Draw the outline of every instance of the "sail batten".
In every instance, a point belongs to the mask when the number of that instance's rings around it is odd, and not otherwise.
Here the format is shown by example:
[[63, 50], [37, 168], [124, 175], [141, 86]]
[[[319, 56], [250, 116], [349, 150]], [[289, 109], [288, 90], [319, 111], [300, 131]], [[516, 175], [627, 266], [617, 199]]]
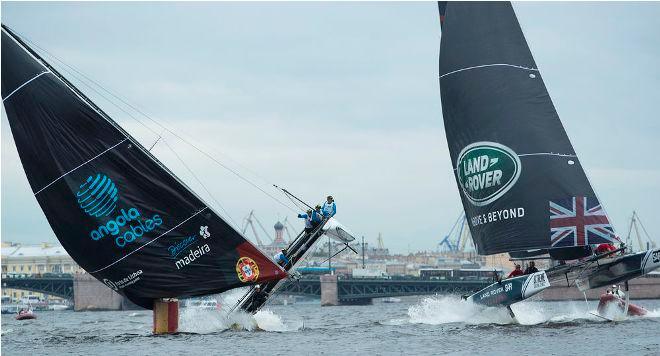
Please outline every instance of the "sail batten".
[[[32, 190], [55, 234], [69, 254], [80, 266], [106, 285], [141, 306], [151, 308], [154, 298], [183, 297], [217, 293], [241, 286], [284, 278], [286, 273], [248, 241], [101, 109], [3, 25], [2, 30], [2, 91], [3, 103], [18, 152]], [[39, 75], [44, 67], [54, 75]]]
[[461, 72], [469, 70], [485, 68], [502, 66], [516, 68], [531, 71], [538, 71], [538, 68], [531, 68], [513, 64], [501, 63], [494, 63], [490, 64], [485, 64], [468, 67], [457, 69], [446, 73], [439, 76], [440, 78]]
[[555, 109], [510, 3], [506, 2], [448, 2], [439, 6], [442, 23], [442, 32], [439, 61], [439, 78], [444, 123], [451, 158], [462, 201], [478, 253], [485, 254], [519, 251], [557, 249], [607, 242], [616, 242], [617, 238], [604, 210], [589, 182]]

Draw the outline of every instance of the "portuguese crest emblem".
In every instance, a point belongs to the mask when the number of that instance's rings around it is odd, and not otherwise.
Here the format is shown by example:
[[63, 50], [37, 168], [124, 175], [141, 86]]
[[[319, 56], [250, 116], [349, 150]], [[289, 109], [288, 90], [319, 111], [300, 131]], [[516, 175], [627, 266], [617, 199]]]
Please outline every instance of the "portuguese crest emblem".
[[236, 270], [239, 280], [244, 283], [254, 281], [258, 278], [259, 274], [259, 268], [256, 262], [252, 259], [248, 257], [241, 257], [237, 262], [236, 266]]

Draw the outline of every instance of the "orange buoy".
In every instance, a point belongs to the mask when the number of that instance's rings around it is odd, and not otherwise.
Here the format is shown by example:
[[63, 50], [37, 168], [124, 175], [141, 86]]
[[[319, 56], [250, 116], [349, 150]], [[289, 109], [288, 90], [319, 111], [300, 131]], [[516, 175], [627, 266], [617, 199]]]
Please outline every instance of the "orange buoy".
[[153, 309], [153, 334], [165, 334], [176, 333], [178, 329], [179, 303], [177, 299], [169, 298], [156, 300], [155, 299]]

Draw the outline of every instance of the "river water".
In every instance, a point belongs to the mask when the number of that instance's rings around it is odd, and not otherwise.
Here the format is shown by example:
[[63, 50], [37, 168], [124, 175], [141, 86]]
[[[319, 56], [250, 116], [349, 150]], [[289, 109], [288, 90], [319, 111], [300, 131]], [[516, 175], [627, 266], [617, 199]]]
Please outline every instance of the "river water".
[[595, 310], [596, 303], [527, 301], [513, 305], [518, 321], [513, 321], [505, 310], [490, 308], [484, 309], [462, 302], [456, 297], [437, 296], [404, 298], [400, 303], [376, 303], [366, 306], [319, 307], [319, 301], [283, 306], [270, 306], [255, 316], [237, 315], [227, 318], [222, 311], [207, 311], [188, 308], [181, 309], [179, 335], [151, 336], [152, 316], [150, 311], [96, 312], [41, 312], [35, 321], [15, 321], [12, 315], [2, 315], [2, 355], [180, 355], [343, 355], [347, 354], [374, 355], [404, 354], [409, 355], [455, 354], [522, 355], [531, 354], [560, 355], [565, 354], [588, 355], [660, 355], [660, 300], [644, 300], [634, 302], [652, 311], [648, 316], [621, 319], [615, 322], [609, 322], [588, 313]]

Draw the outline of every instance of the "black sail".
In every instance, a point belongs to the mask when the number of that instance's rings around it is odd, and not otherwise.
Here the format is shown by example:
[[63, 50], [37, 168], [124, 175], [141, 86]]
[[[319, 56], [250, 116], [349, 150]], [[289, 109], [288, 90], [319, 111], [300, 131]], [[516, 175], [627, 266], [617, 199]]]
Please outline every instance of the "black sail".
[[113, 289], [144, 308], [150, 308], [155, 298], [194, 296], [215, 293], [249, 284], [285, 278], [285, 272], [255, 248], [162, 165], [144, 148], [3, 25], [2, 34], [1, 92], [6, 113], [19, 154], [30, 185], [56, 236], [74, 260], [84, 269]]
[[443, 116], [448, 144], [458, 186], [473, 238], [480, 254], [489, 254], [537, 249], [571, 248], [616, 240], [612, 227], [588, 180], [563, 127], [532, 56], [512, 7], [509, 2], [448, 2], [439, 6], [442, 24], [439, 70]]

